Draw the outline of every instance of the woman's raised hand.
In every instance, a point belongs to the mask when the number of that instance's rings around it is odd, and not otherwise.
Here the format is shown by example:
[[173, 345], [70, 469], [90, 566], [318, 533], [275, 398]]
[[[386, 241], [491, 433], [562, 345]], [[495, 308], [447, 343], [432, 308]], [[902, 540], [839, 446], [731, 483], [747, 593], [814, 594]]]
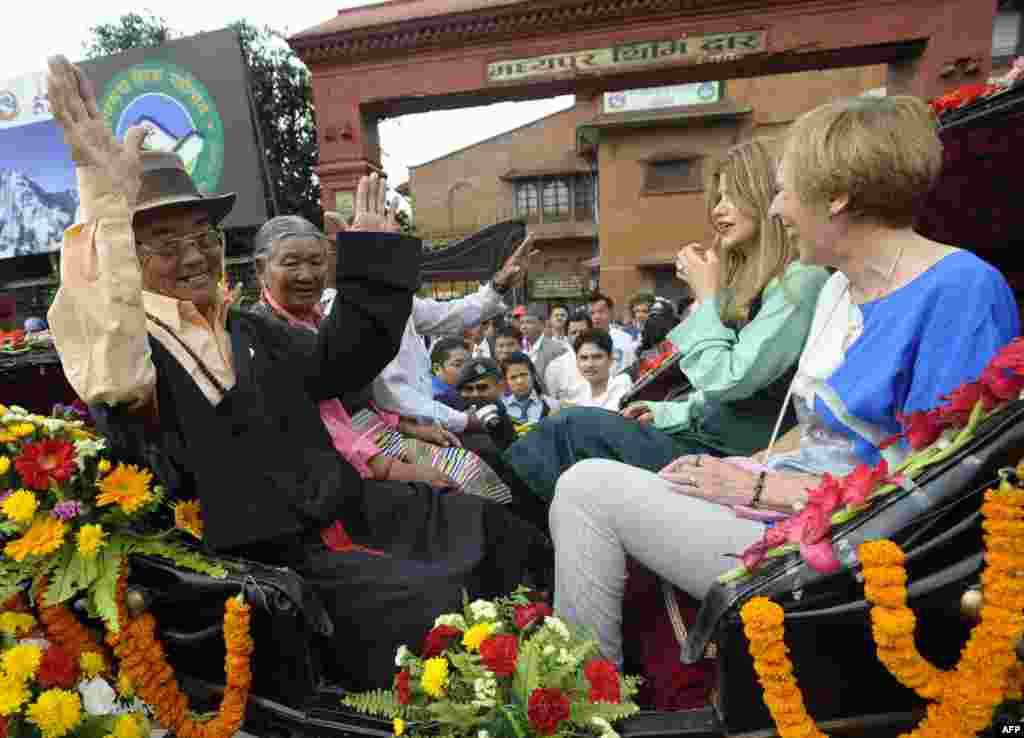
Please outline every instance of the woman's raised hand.
[[677, 255], [677, 276], [688, 283], [693, 291], [696, 299], [700, 301], [713, 298], [718, 292], [720, 281], [721, 264], [715, 249], [706, 247], [699, 243], [693, 242], [683, 247]]
[[370, 231], [396, 233], [401, 230], [396, 218], [398, 203], [397, 195], [388, 205], [386, 179], [375, 173], [361, 177], [357, 187], [355, 202], [355, 212], [353, 222], [346, 230], [353, 231]]

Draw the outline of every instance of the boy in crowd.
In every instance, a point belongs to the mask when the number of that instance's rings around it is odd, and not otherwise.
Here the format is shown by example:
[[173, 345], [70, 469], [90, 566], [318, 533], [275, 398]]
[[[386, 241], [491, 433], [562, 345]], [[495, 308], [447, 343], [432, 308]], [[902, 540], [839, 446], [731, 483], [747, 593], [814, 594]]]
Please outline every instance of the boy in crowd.
[[610, 335], [613, 345], [613, 356], [614, 362], [612, 370], [613, 376], [618, 374], [633, 364], [636, 359], [635, 349], [636, 341], [627, 333], [621, 329], [611, 324], [612, 312], [614, 308], [614, 301], [606, 295], [596, 291], [590, 298], [590, 315], [594, 329], [605, 331]]
[[494, 359], [500, 366], [511, 354], [522, 351], [523, 336], [518, 328], [510, 324], [506, 324], [497, 330], [495, 336], [495, 346]]
[[[579, 396], [587, 392], [587, 383], [579, 371], [574, 350], [570, 350], [552, 361], [543, 375], [544, 386], [549, 395], [561, 403], [574, 401]], [[571, 347], [579, 336], [593, 327], [590, 315], [582, 309], [569, 316], [567, 327], [567, 338]]]
[[515, 427], [517, 434], [522, 435], [543, 419], [559, 409], [559, 402], [542, 394], [538, 374], [528, 355], [519, 351], [508, 357], [502, 366], [508, 391], [502, 399], [508, 414]]
[[446, 337], [437, 341], [431, 353], [433, 399], [461, 412], [465, 412], [467, 406], [455, 386], [462, 370], [470, 359], [470, 351], [466, 342], [460, 338], [452, 337]]

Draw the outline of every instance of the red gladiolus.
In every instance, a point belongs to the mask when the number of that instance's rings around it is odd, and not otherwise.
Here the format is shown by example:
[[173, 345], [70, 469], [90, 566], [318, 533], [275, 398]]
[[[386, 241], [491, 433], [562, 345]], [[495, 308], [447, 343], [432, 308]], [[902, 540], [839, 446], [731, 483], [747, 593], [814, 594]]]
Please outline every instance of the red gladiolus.
[[410, 674], [407, 669], [403, 669], [395, 676], [394, 688], [398, 695], [399, 704], [405, 705], [409, 704], [410, 698]]
[[839, 506], [842, 501], [843, 495], [843, 484], [828, 473], [825, 473], [819, 486], [815, 489], [808, 491], [808, 503], [817, 505], [822, 508], [825, 512], [830, 513], [834, 511]]
[[63, 482], [68, 480], [77, 469], [74, 446], [70, 443], [52, 438], [27, 444], [21, 455], [14, 463], [26, 486], [42, 491], [48, 490], [51, 482]]
[[529, 697], [527, 712], [530, 724], [537, 730], [540, 735], [549, 736], [556, 732], [561, 722], [570, 719], [570, 701], [561, 690], [553, 688], [536, 688]]
[[1024, 377], [990, 365], [982, 373], [980, 380], [991, 394], [998, 399], [1004, 401], [1017, 400], [1024, 387]]
[[590, 684], [589, 701], [594, 702], [619, 703], [621, 699], [619, 674], [614, 665], [606, 660], [596, 660], [588, 663], [584, 668], [584, 676]]
[[544, 603], [536, 603], [526, 606], [519, 606], [515, 608], [514, 615], [514, 619], [516, 626], [519, 630], [524, 630], [534, 622], [545, 617], [554, 615], [551, 607]]
[[37, 676], [38, 683], [44, 689], [54, 688], [69, 689], [73, 687], [79, 678], [78, 665], [71, 655], [56, 645], [51, 645], [43, 652]]
[[990, 362], [989, 366], [997, 369], [1006, 370], [1019, 374], [1024, 374], [1024, 338], [1017, 338], [1012, 341], [1002, 348], [994, 359]]
[[765, 557], [768, 551], [775, 547], [763, 539], [749, 546], [741, 553], [740, 557], [743, 567], [749, 571], [753, 571], [758, 567]]
[[516, 635], [506, 634], [499, 634], [488, 638], [481, 643], [479, 649], [481, 659], [486, 667], [500, 677], [511, 676], [515, 671], [517, 665], [518, 651], [518, 641]]
[[985, 410], [990, 410], [998, 404], [997, 400], [988, 390], [985, 385], [979, 382], [974, 382], [963, 385], [941, 399], [948, 400], [947, 404], [938, 408], [938, 413], [943, 422], [957, 427], [961, 427], [967, 424], [971, 413], [978, 402], [981, 401]]
[[462, 631], [452, 626], [444, 625], [439, 625], [432, 629], [428, 634], [424, 644], [422, 657], [425, 659], [436, 657], [451, 646], [456, 640], [462, 636]]
[[839, 568], [840, 564], [834, 554], [832, 542], [830, 538], [825, 538], [815, 543], [805, 543], [800, 546], [800, 554], [804, 561], [812, 568], [821, 573], [829, 573]]
[[812, 544], [817, 542], [827, 535], [831, 527], [831, 515], [818, 505], [814, 504], [808, 504], [793, 518], [789, 530], [788, 539], [790, 543], [799, 544]]
[[904, 434], [911, 448], [916, 451], [926, 448], [935, 442], [948, 424], [943, 418], [938, 409], [927, 411], [920, 411], [907, 415], [898, 414], [897, 418], [904, 428]]
[[858, 465], [853, 472], [844, 479], [842, 500], [845, 504], [853, 507], [864, 504], [870, 496], [888, 477], [888, 463], [883, 459], [874, 469], [864, 464]]

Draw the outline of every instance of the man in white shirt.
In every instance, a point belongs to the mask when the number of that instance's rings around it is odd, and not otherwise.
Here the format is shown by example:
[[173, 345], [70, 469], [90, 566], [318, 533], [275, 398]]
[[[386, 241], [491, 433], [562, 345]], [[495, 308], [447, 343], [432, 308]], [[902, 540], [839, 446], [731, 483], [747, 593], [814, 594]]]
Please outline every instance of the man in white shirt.
[[593, 327], [590, 317], [586, 311], [581, 310], [569, 316], [567, 327], [567, 336], [570, 346], [570, 350], [550, 362], [543, 376], [545, 388], [550, 396], [562, 403], [574, 403], [589, 390], [589, 385], [579, 371], [573, 346], [577, 338]]
[[540, 309], [535, 308], [530, 310], [520, 318], [520, 331], [523, 337], [522, 349], [531, 359], [539, 377], [543, 378], [548, 367], [553, 360], [569, 351], [568, 347], [544, 335], [545, 319]]
[[407, 323], [398, 355], [373, 382], [372, 390], [375, 403], [384, 410], [432, 424], [438, 424], [455, 434], [482, 432], [484, 428], [473, 414], [454, 410], [433, 399], [431, 363], [422, 335], [460, 335], [467, 329], [506, 310], [502, 297], [507, 291], [521, 282], [525, 275], [525, 266], [530, 239], [529, 235], [491, 280], [474, 294], [458, 300], [443, 302], [427, 299], [414, 298], [411, 317]]
[[590, 297], [590, 315], [594, 329], [607, 331], [612, 338], [614, 362], [611, 375], [617, 375], [633, 364], [636, 360], [636, 341], [623, 330], [611, 324], [612, 312], [614, 308], [614, 301], [609, 297], [597, 291]]

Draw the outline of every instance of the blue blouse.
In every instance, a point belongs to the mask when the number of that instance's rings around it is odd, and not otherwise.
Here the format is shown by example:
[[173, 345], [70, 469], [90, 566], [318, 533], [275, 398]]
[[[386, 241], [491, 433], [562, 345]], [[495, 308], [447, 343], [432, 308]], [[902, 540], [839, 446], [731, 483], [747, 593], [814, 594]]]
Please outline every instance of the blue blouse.
[[[1000, 348], [1020, 334], [1019, 314], [1013, 293], [1001, 273], [969, 251], [958, 251], [948, 255], [906, 285], [881, 298], [859, 306], [864, 321], [861, 335], [847, 349], [844, 360], [826, 381], [852, 417], [893, 434], [901, 431], [896, 415], [936, 408], [941, 396], [968, 382], [975, 381]], [[815, 414], [825, 427], [854, 440], [856, 457], [863, 463], [877, 464], [881, 457], [877, 446], [838, 417], [819, 394], [815, 400]]]

